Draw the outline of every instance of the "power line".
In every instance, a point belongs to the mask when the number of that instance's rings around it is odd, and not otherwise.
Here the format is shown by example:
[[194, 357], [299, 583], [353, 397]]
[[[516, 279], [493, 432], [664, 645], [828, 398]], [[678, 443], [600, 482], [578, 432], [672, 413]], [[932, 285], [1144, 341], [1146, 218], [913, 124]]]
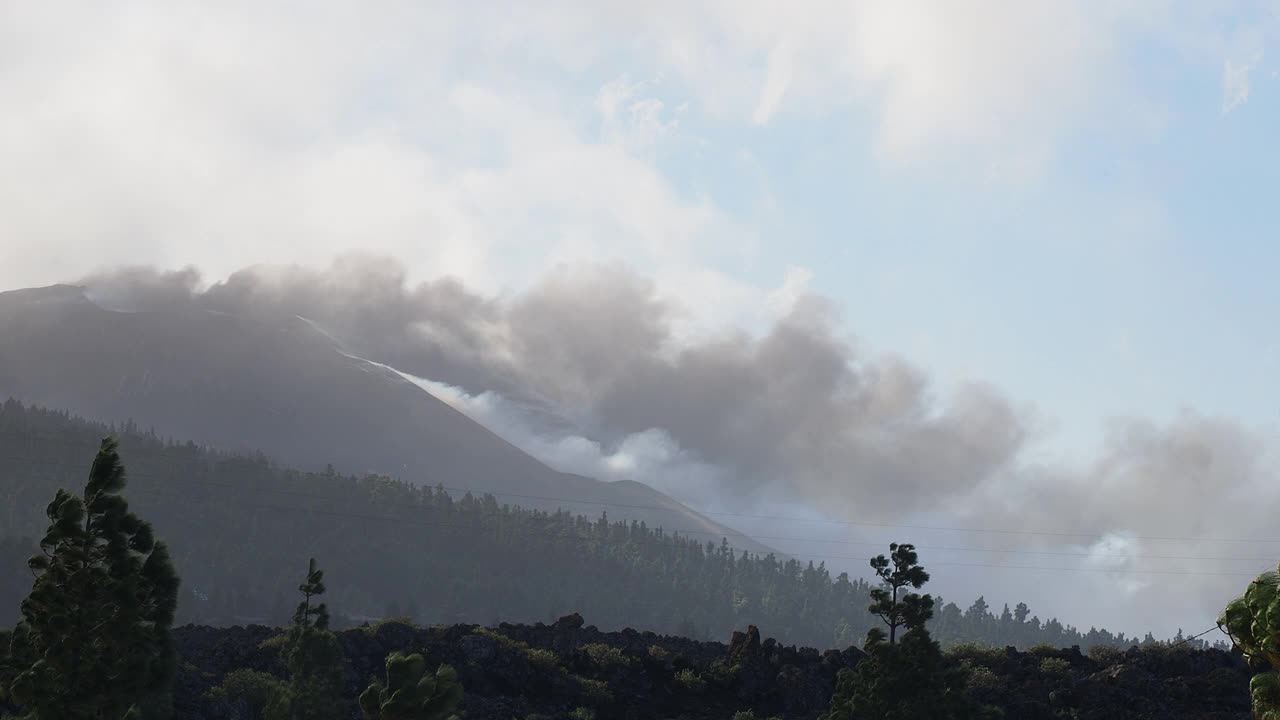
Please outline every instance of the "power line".
[[1180, 641], [1167, 646], [1171, 649], [1190, 642], [1211, 632], [1222, 629], [1216, 625], [1215, 626], [1206, 630], [1191, 636], [1187, 637]]

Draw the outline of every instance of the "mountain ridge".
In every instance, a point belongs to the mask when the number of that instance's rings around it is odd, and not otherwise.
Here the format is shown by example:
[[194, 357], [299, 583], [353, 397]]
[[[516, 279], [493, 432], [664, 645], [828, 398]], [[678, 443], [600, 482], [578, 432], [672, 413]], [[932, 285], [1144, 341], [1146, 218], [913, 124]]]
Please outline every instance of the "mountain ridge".
[[346, 472], [386, 474], [420, 484], [436, 484], [522, 498], [521, 504], [549, 509], [593, 505], [616, 508], [610, 515], [672, 529], [722, 533], [734, 547], [760, 553], [775, 551], [636, 481], [607, 482], [552, 469], [384, 364], [347, 354], [338, 340], [305, 318], [211, 312], [191, 306], [132, 313], [109, 309], [94, 302], [83, 287], [65, 284], [0, 292], [0, 395], [73, 412], [101, 422], [133, 421], [160, 428], [172, 435], [233, 452], [262, 452], [287, 465], [316, 471], [330, 464]]

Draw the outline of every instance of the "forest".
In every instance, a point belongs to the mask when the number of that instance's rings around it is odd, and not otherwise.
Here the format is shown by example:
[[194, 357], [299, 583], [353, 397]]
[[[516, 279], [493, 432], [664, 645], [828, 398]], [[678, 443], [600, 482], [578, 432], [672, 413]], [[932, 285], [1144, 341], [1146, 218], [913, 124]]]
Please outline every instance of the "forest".
[[341, 633], [332, 629], [325, 573], [312, 557], [296, 591], [301, 597], [285, 627], [173, 627], [182, 585], [165, 540], [124, 498], [129, 479], [115, 437], [102, 438], [81, 491], [58, 488], [44, 512], [48, 524], [26, 566], [33, 578], [13, 630], [0, 630], [0, 717], [27, 720], [259, 720], [447, 720], [657, 718], [755, 720], [759, 717], [817, 720], [992, 720], [1009, 716], [1033, 718], [1242, 718], [1247, 675], [1252, 711], [1263, 720], [1278, 713], [1275, 610], [1280, 604], [1277, 573], [1265, 573], [1224, 610], [1219, 622], [1238, 654], [1192, 648], [1186, 641], [1120, 651], [1098, 645], [1086, 658], [1078, 649], [1038, 648], [1030, 653], [966, 645], [945, 653], [928, 629], [937, 601], [918, 591], [931, 580], [912, 544], [890, 543], [888, 555], [873, 556], [867, 615], [879, 621], [858, 645], [823, 653], [763, 639], [755, 625], [733, 634], [728, 646], [628, 629], [606, 634], [574, 612], [548, 625], [437, 625], [425, 630], [408, 618], [390, 618]]
[[[848, 647], [874, 626], [866, 610], [872, 587], [865, 579], [833, 574], [822, 564], [738, 551], [727, 543], [635, 523], [609, 521], [606, 507], [596, 519], [564, 511], [549, 513], [499, 503], [494, 496], [452, 495], [442, 487], [419, 486], [388, 477], [301, 472], [276, 466], [263, 456], [249, 457], [214, 451], [126, 423], [111, 427], [10, 399], [0, 406], [0, 529], [0, 614], [13, 621], [30, 576], [25, 565], [44, 529], [43, 509], [58, 488], [82, 483], [86, 463], [103, 435], [115, 434], [129, 465], [129, 501], [166, 539], [184, 586], [177, 607], [178, 622], [224, 626], [286, 623], [294, 608], [290, 588], [278, 580], [296, 573], [300, 557], [322, 556], [332, 579], [335, 628], [388, 617], [407, 617], [422, 623], [546, 622], [577, 611], [603, 629], [635, 628], [711, 641], [755, 624], [783, 642], [822, 649]], [[1042, 621], [1023, 603], [989, 605], [984, 597], [962, 605], [939, 598], [929, 629], [942, 645], [1127, 647], [1158, 642], [1097, 629], [1081, 630], [1052, 618]]]

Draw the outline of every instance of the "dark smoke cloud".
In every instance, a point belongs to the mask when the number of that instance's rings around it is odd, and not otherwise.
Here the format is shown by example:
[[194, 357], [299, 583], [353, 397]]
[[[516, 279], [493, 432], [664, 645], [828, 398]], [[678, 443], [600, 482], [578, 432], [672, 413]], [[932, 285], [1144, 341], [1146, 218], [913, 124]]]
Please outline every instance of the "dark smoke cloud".
[[659, 428], [686, 454], [722, 469], [734, 484], [729, 493], [747, 500], [763, 486], [786, 486], [816, 501], [882, 517], [898, 517], [915, 510], [922, 501], [934, 504], [968, 494], [1015, 459], [1029, 436], [1023, 418], [995, 389], [974, 384], [943, 403], [934, 399], [924, 373], [898, 358], [870, 358], [841, 336], [833, 307], [819, 296], [804, 296], [759, 337], [737, 330], [690, 344], [678, 344], [672, 332], [676, 309], [663, 300], [652, 283], [620, 267], [561, 268], [524, 292], [506, 297], [483, 297], [450, 278], [409, 286], [403, 265], [383, 258], [345, 256], [323, 271], [294, 267], [255, 267], [199, 291], [190, 270], [177, 273], [131, 270], [86, 279], [96, 295], [172, 307], [181, 292], [200, 306], [225, 312], [284, 313], [310, 318], [343, 342], [352, 353], [473, 393], [490, 391], [524, 402], [537, 402], [567, 416], [590, 435], [607, 443]]

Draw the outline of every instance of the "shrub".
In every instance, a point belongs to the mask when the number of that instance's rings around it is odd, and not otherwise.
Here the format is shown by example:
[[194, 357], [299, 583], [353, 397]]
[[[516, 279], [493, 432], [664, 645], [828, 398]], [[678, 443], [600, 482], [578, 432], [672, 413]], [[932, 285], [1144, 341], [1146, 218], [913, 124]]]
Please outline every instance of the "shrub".
[[658, 645], [650, 645], [647, 651], [649, 657], [657, 661], [664, 662], [670, 659], [671, 653], [664, 648]]
[[604, 705], [610, 703], [613, 699], [607, 683], [597, 680], [585, 678], [579, 676], [575, 678], [577, 681], [585, 701], [594, 706]]
[[1089, 649], [1088, 653], [1088, 657], [1104, 668], [1118, 664], [1124, 660], [1124, 652], [1114, 647], [1102, 645], [1097, 645]]
[[559, 658], [554, 652], [544, 649], [530, 649], [526, 651], [526, 655], [532, 665], [543, 671], [551, 671], [562, 670], [559, 665]]
[[1041, 659], [1039, 666], [1040, 672], [1044, 675], [1052, 677], [1063, 677], [1070, 674], [1070, 664], [1064, 659], [1052, 657]]
[[686, 668], [676, 673], [674, 678], [677, 685], [692, 693], [700, 693], [706, 688], [706, 681], [693, 670]]
[[586, 707], [578, 707], [568, 714], [571, 720], [595, 720], [596, 716], [594, 710]]
[[386, 625], [403, 625], [412, 628], [416, 628], [417, 626], [412, 618], [402, 616], [400, 617], [390, 617], [382, 618], [369, 624], [363, 628], [365, 632], [371, 635], [375, 634], [380, 628]]
[[967, 672], [966, 684], [969, 688], [982, 690], [993, 689], [1000, 685], [1000, 678], [990, 668], [980, 665], [972, 665], [970, 661], [966, 660], [960, 662]]
[[489, 628], [481, 627], [477, 627], [473, 632], [474, 635], [481, 635], [493, 639], [499, 647], [509, 651], [527, 651], [529, 648], [527, 644], [513, 639]]
[[716, 660], [711, 665], [703, 676], [705, 680], [720, 686], [727, 686], [733, 683], [741, 669], [739, 665], [728, 666], [723, 660]]
[[631, 664], [632, 660], [624, 654], [621, 649], [600, 643], [594, 643], [583, 646], [582, 650], [596, 664], [605, 668], [616, 666], [626, 666]]
[[259, 649], [268, 650], [281, 650], [288, 643], [288, 635], [282, 632], [264, 640], [258, 645]]
[[989, 646], [972, 643], [961, 643], [951, 648], [948, 654], [951, 658], [962, 661], [969, 660], [972, 665], [993, 666], [999, 663], [1004, 657], [1004, 650]]

